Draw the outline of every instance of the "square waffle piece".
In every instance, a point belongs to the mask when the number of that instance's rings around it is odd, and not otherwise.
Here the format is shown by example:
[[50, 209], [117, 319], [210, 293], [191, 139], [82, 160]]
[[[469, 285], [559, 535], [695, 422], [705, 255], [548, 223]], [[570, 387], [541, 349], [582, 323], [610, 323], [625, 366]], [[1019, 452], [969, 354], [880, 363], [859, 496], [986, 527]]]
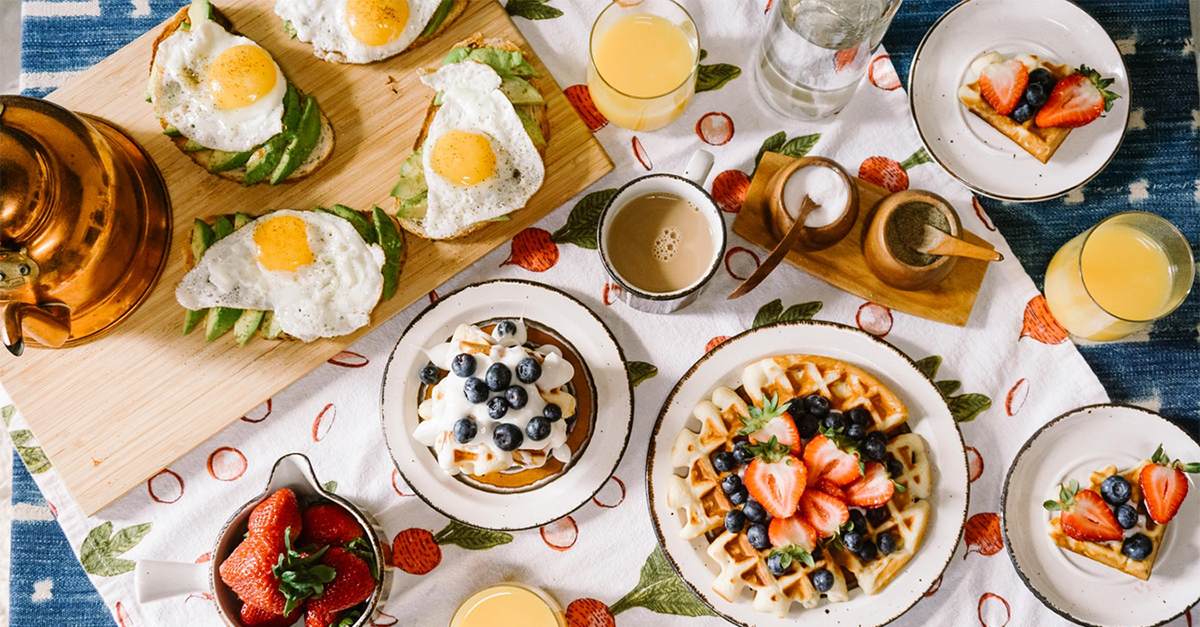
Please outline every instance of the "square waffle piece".
[[[977, 78], [979, 72], [973, 71], [976, 79], [960, 87], [958, 94], [959, 98], [970, 111], [1010, 139], [1041, 162], [1046, 164], [1071, 132], [1071, 128], [1040, 128], [1034, 122], [1035, 116], [1021, 123], [997, 112], [983, 98]], [[1041, 67], [1049, 71], [1057, 81], [1074, 72], [1069, 66], [1052, 64], [1041, 60], [1035, 55], [1020, 55], [1030, 70]]]
[[1168, 525], [1155, 523], [1147, 513], [1139, 483], [1140, 471], [1150, 461], [1145, 461], [1134, 468], [1118, 473], [1117, 467], [1112, 465], [1091, 474], [1090, 485], [1083, 487], [1099, 493], [1102, 482], [1111, 475], [1119, 474], [1129, 481], [1133, 492], [1129, 502], [1136, 505], [1139, 516], [1139, 524], [1126, 533], [1141, 533], [1150, 539], [1153, 549], [1145, 559], [1140, 561], [1130, 559], [1121, 552], [1122, 541], [1102, 542], [1092, 542], [1073, 539], [1064, 533], [1059, 516], [1054, 516], [1050, 522], [1049, 535], [1058, 546], [1143, 580], [1148, 580]]

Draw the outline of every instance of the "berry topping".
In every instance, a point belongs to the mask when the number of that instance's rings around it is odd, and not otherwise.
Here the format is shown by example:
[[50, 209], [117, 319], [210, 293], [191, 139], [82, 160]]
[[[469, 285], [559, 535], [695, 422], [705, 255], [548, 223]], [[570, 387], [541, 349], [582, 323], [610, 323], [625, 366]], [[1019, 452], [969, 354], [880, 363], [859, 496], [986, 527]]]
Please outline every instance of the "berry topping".
[[713, 456], [711, 461], [715, 470], [722, 473], [731, 472], [736, 468], [738, 464], [732, 453], [727, 451], [720, 451]]
[[849, 551], [856, 554], [862, 546], [864, 538], [859, 532], [849, 531], [841, 534], [841, 541], [844, 547]]
[[849, 516], [849, 510], [845, 503], [833, 497], [816, 490], [806, 490], [800, 498], [800, 512], [805, 521], [809, 523], [822, 538], [833, 537], [848, 520]]
[[794, 421], [783, 416], [790, 403], [785, 403], [783, 407], [778, 407], [778, 396], [774, 395], [770, 398], [763, 398], [761, 407], [751, 405], [748, 410], [749, 415], [740, 417], [743, 427], [736, 433], [743, 436], [748, 436], [752, 443], [766, 442], [773, 439], [786, 446], [795, 452], [799, 452], [801, 445], [801, 439]]
[[833, 439], [821, 433], [813, 438], [804, 449], [803, 458], [808, 471], [807, 479], [810, 484], [815, 484], [821, 479], [826, 479], [838, 486], [844, 486], [856, 480], [861, 476], [858, 454], [844, 451]]
[[778, 548], [783, 548], [789, 546], [796, 546], [807, 552], [813, 551], [818, 544], [819, 538], [816, 530], [805, 520], [800, 516], [794, 515], [787, 518], [773, 518], [769, 526], [769, 537], [772, 545]]
[[904, 471], [904, 467], [902, 463], [893, 456], [892, 456], [887, 459], [885, 463], [888, 474], [890, 478], [894, 479], [900, 476]]
[[870, 411], [863, 407], [856, 407], [845, 412], [845, 418], [848, 425], [856, 425], [865, 428], [872, 425], [872, 417]]
[[537, 441], [541, 441], [545, 439], [549, 436], [551, 429], [551, 424], [549, 420], [544, 417], [535, 416], [527, 423], [525, 431], [527, 436], [532, 440]]
[[1094, 70], [1084, 65], [1079, 67], [1076, 73], [1067, 76], [1057, 82], [1044, 105], [1036, 116], [1035, 123], [1040, 127], [1057, 127], [1074, 128], [1086, 125], [1099, 118], [1105, 112], [1111, 109], [1114, 100], [1120, 96], [1106, 89], [1113, 83], [1113, 79], [1103, 78]]
[[862, 511], [858, 509], [853, 509], [850, 511], [849, 522], [852, 530], [865, 534], [868, 531], [866, 518]]
[[549, 403], [544, 407], [542, 415], [551, 422], [556, 422], [562, 418], [562, 413], [561, 409], [557, 404]]
[[799, 436], [804, 439], [809, 439], [813, 437], [818, 433], [820, 426], [820, 420], [811, 414], [804, 414], [794, 420]]
[[512, 377], [512, 372], [507, 366], [501, 363], [493, 363], [487, 370], [485, 376], [487, 387], [493, 392], [501, 392], [507, 389], [511, 383]]
[[865, 428], [863, 426], [854, 424], [848, 424], [845, 430], [845, 435], [853, 440], [858, 441], [863, 440], [866, 434]]
[[750, 521], [758, 523], [763, 523], [771, 520], [771, 517], [763, 506], [754, 500], [749, 500], [743, 507], [743, 512]]
[[787, 573], [790, 568], [790, 560], [787, 566], [784, 565], [785, 553], [778, 551], [773, 551], [769, 556], [767, 560], [767, 566], [772, 575], [778, 577]]
[[1124, 540], [1121, 549], [1122, 554], [1135, 561], [1141, 561], [1146, 559], [1153, 550], [1153, 543], [1145, 534], [1137, 533]]
[[454, 357], [451, 363], [451, 369], [454, 374], [463, 378], [469, 377], [474, 374], [476, 367], [476, 361], [474, 356], [466, 353], [460, 353]]
[[523, 383], [531, 384], [537, 381], [541, 375], [541, 365], [535, 358], [527, 357], [518, 362], [516, 369], [516, 375], [519, 381]]
[[865, 472], [862, 477], [845, 487], [847, 502], [850, 506], [869, 508], [878, 507], [890, 501], [897, 487], [889, 477], [883, 465], [877, 462], [868, 462], [865, 467]]
[[1175, 516], [1187, 495], [1189, 488], [1186, 473], [1200, 473], [1200, 463], [1194, 462], [1185, 464], [1177, 460], [1172, 460], [1165, 453], [1160, 445], [1151, 458], [1151, 463], [1143, 467], [1139, 476], [1139, 484], [1142, 491], [1145, 504], [1151, 519], [1160, 524], [1167, 523]]
[[1118, 506], [1115, 510], [1115, 516], [1119, 525], [1124, 529], [1130, 529], [1138, 524], [1139, 516], [1135, 507], [1127, 503]]
[[493, 336], [498, 339], [510, 336], [516, 335], [517, 331], [517, 326], [512, 320], [503, 320], [496, 324], [493, 331]]
[[464, 383], [464, 395], [469, 402], [478, 404], [486, 401], [489, 395], [487, 386], [482, 380], [474, 377], [469, 377]]
[[726, 494], [730, 494], [743, 486], [741, 477], [735, 474], [731, 474], [723, 478], [721, 482], [722, 491]]
[[810, 575], [810, 579], [813, 586], [818, 592], [828, 592], [834, 586], [834, 577], [829, 570], [823, 568], [814, 572]]
[[886, 445], [887, 439], [885, 434], [880, 431], [874, 431], [869, 434], [867, 434], [859, 446], [859, 450], [868, 460], [875, 461], [883, 461], [887, 454]]
[[869, 562], [873, 560], [877, 557], [877, 546], [871, 539], [863, 539], [857, 551], [853, 552], [864, 562]]
[[742, 441], [735, 444], [733, 451], [734, 459], [740, 464], [747, 464], [754, 458], [753, 454], [747, 450], [748, 442]]
[[419, 378], [422, 383], [429, 385], [435, 384], [439, 380], [441, 371], [437, 366], [431, 363], [427, 363], [419, 372]]
[[520, 429], [515, 425], [508, 423], [502, 423], [497, 426], [493, 433], [493, 440], [496, 446], [503, 451], [513, 451], [519, 448], [523, 442], [524, 437]]
[[876, 538], [878, 551], [884, 555], [889, 555], [897, 549], [897, 541], [894, 535], [889, 532], [883, 532]]
[[771, 548], [771, 542], [769, 538], [769, 534], [767, 525], [759, 523], [751, 524], [747, 532], [747, 539], [753, 548], [760, 550], [765, 550]]
[[731, 533], [738, 533], [742, 530], [746, 523], [746, 517], [741, 510], [734, 509], [729, 511], [726, 515], [724, 522], [725, 529]]
[[787, 447], [779, 443], [773, 435], [768, 442], [750, 445], [746, 448], [755, 455], [745, 471], [744, 483], [751, 495], [775, 518], [787, 518], [795, 513], [807, 481], [807, 471], [800, 459], [790, 454]]
[[1060, 511], [1060, 522], [1063, 532], [1075, 540], [1096, 542], [1120, 540], [1124, 535], [1112, 511], [1097, 492], [1089, 489], [1080, 490], [1077, 480], [1071, 480], [1068, 486], [1060, 486], [1060, 501], [1047, 500], [1042, 506], [1051, 511]]
[[730, 503], [736, 506], [740, 506], [747, 502], [749, 497], [747, 488], [744, 485], [727, 494]]
[[824, 430], [841, 431], [845, 426], [844, 415], [839, 412], [833, 411], [828, 414], [822, 421], [822, 426]]
[[1012, 120], [1020, 124], [1022, 124], [1035, 116], [1037, 112], [1037, 108], [1027, 101], [1022, 100], [1022, 102], [1008, 115]]
[[998, 113], [1002, 115], [1008, 115], [1016, 108], [1027, 86], [1029, 77], [1029, 71], [1025, 64], [1015, 58], [1006, 60], [994, 62], [983, 68], [979, 77], [979, 87], [984, 100]]
[[883, 506], [866, 510], [866, 520], [873, 525], [878, 525], [889, 519], [890, 513], [887, 507]]
[[477, 424], [475, 420], [469, 417], [464, 417], [455, 422], [453, 429], [453, 438], [460, 443], [465, 444], [471, 442], [476, 437], [478, 430]]
[[1103, 480], [1100, 487], [1100, 493], [1104, 500], [1111, 505], [1116, 506], [1126, 502], [1132, 497], [1132, 487], [1128, 480], [1120, 475], [1112, 475]]
[[498, 396], [490, 399], [487, 403], [487, 409], [489, 417], [493, 420], [499, 420], [505, 416], [508, 410], [508, 402], [502, 397]]
[[829, 413], [831, 408], [831, 404], [829, 400], [819, 394], [815, 393], [804, 398], [804, 406], [808, 413], [814, 416], [818, 419], [824, 419]]

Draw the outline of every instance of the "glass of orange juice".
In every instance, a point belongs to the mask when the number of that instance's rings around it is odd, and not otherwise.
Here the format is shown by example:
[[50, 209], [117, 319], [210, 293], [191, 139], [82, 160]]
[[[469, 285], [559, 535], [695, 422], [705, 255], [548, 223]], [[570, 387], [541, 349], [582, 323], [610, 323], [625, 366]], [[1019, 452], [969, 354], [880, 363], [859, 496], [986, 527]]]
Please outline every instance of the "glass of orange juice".
[[482, 589], [465, 600], [456, 610], [450, 622], [450, 627], [567, 627], [562, 609], [550, 595], [541, 589], [515, 582], [505, 582]]
[[1195, 277], [1194, 261], [1189, 244], [1180, 231], [1165, 219], [1147, 212], [1123, 212], [1108, 217], [1063, 245], [1050, 262], [1045, 276], [1045, 296], [1052, 315], [1072, 334], [1091, 341], [1115, 340], [1146, 328], [1178, 307], [1188, 295]]
[[686, 10], [673, 0], [616, 0], [600, 12], [591, 32], [588, 86], [597, 109], [616, 125], [633, 130], [654, 130], [667, 125], [682, 113], [694, 94], [700, 47], [696, 25]]

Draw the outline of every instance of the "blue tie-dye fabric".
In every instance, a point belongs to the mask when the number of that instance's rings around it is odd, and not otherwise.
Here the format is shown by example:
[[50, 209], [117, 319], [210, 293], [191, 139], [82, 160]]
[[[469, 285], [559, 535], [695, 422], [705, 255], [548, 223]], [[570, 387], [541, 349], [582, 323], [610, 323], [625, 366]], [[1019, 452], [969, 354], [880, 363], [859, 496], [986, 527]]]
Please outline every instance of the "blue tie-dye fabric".
[[[1140, 3], [1127, 0], [1080, 1], [1116, 40], [1125, 40], [1126, 60], [1133, 87], [1132, 111], [1140, 111], [1145, 128], [1131, 128], [1114, 162], [1083, 189], [1083, 202], [1072, 205], [1061, 199], [1035, 204], [1009, 204], [983, 199], [984, 206], [1031, 276], [1040, 284], [1049, 259], [1063, 242], [1108, 214], [1135, 208], [1165, 215], [1187, 235], [1200, 258], [1200, 113], [1187, 0], [1175, 0]], [[1153, 328], [1149, 340], [1079, 347], [1115, 401], [1143, 404], [1157, 409], [1200, 439], [1200, 295], [1193, 294], [1177, 312]], [[13, 563], [11, 591], [11, 624], [16, 627], [53, 625], [67, 627], [110, 627], [115, 625], [54, 522], [45, 521], [15, 521], [13, 527]], [[185, 0], [98, 0], [99, 16], [27, 17], [23, 22], [22, 69], [42, 80], [53, 80], [53, 73], [79, 71], [106, 57], [186, 4]], [[954, 3], [946, 0], [909, 0], [901, 9], [884, 41], [901, 76], [906, 76], [913, 51], [930, 25]], [[36, 486], [18, 460], [14, 469], [14, 503], [44, 504]], [[52, 599], [33, 601], [35, 581], [53, 580]], [[1140, 190], [1144, 181], [1147, 198], [1130, 201], [1131, 185]], [[53, 88], [27, 89], [26, 95], [43, 96]]]

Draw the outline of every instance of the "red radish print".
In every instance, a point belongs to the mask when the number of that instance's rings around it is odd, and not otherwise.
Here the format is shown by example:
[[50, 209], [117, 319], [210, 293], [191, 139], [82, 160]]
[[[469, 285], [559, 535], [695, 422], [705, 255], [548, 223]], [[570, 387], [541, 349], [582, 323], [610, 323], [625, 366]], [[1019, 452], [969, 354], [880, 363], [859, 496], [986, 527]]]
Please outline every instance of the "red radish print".
[[973, 552], [985, 556], [991, 556], [1003, 550], [1003, 541], [1000, 526], [1000, 520], [998, 514], [992, 513], [980, 513], [973, 516], [965, 523], [964, 538], [968, 548], [964, 554], [964, 559]]
[[[600, 492], [593, 496], [592, 501], [598, 506], [602, 508], [614, 508], [621, 504], [625, 499], [626, 495], [626, 487], [623, 481], [614, 475], [602, 488]], [[611, 494], [612, 490], [607, 490], [608, 486], [615, 484], [619, 488], [620, 496], [613, 503], [605, 503], [600, 500], [601, 492], [605, 492]]]
[[344, 350], [328, 360], [329, 364], [347, 368], [360, 368], [369, 364], [369, 359], [362, 355], [348, 350]]
[[573, 601], [568, 605], [564, 615], [568, 627], [615, 627], [615, 619], [606, 605], [595, 599], [586, 598]]
[[391, 479], [392, 486], [397, 495], [404, 497], [411, 497], [416, 495], [410, 491], [406, 492], [401, 486], [407, 487], [397, 470], [393, 469]]
[[903, 162], [897, 162], [887, 157], [877, 156], [868, 158], [861, 164], [858, 177], [893, 192], [905, 191], [909, 186], [909, 176], [907, 171], [915, 166], [930, 162], [930, 157], [925, 149], [921, 148]]
[[712, 195], [724, 212], [737, 213], [741, 209], [750, 185], [750, 179], [745, 173], [738, 170], [727, 170], [717, 175], [713, 181], [711, 191]]
[[1060, 344], [1067, 341], [1069, 337], [1068, 332], [1057, 321], [1050, 312], [1045, 297], [1039, 294], [1028, 302], [1024, 312], [1024, 321], [1022, 330], [1018, 339], [1029, 337], [1039, 342], [1050, 345]]
[[398, 623], [398, 618], [387, 613], [377, 609], [376, 611], [376, 615], [371, 623], [372, 627], [392, 627]]
[[[981, 627], [1006, 627], [1011, 617], [1011, 609], [1008, 602], [1003, 598], [996, 594], [988, 592], [982, 595], [978, 603], [977, 613]], [[998, 600], [1003, 607], [1004, 617], [1002, 623], [997, 619], [994, 623], [984, 619], [984, 606], [986, 602], [993, 599]], [[999, 616], [999, 610], [988, 612], [989, 617], [994, 618]], [[994, 603], [988, 605], [1000, 608]]]
[[925, 592], [923, 596], [926, 597], [930, 597], [936, 594], [940, 588], [942, 584], [942, 576], [939, 576], [934, 582], [928, 591]]
[[1030, 384], [1026, 378], [1022, 378], [1016, 382], [1007, 394], [1005, 405], [1007, 414], [1011, 417], [1016, 415], [1023, 406], [1028, 397]]
[[1192, 619], [1192, 615], [1189, 609], [1185, 613], [1186, 620], [1187, 624], [1187, 627], [1192, 627], [1193, 624]]
[[319, 442], [327, 436], [337, 416], [337, 409], [334, 404], [329, 403], [319, 412], [312, 423], [311, 432], [313, 442]]
[[507, 260], [500, 265], [515, 265], [532, 272], [543, 272], [550, 269], [558, 262], [559, 252], [557, 245], [552, 241], [550, 233], [546, 230], [534, 227], [529, 227], [516, 235], [512, 241], [512, 252]]
[[53, 517], [57, 519], [57, 509], [55, 505], [51, 502], [47, 500], [47, 505], [50, 509], [53, 516]]
[[893, 327], [893, 317], [889, 308], [870, 302], [865, 302], [858, 310], [856, 316], [856, 323], [859, 328], [878, 337], [885, 337]]
[[637, 136], [632, 137], [632, 149], [635, 156], [641, 165], [648, 171], [653, 169], [652, 161]]
[[429, 572], [439, 565], [441, 561], [441, 550], [430, 531], [418, 528], [410, 528], [400, 532], [394, 537], [392, 545], [392, 561], [393, 565], [410, 574], [423, 575]]
[[994, 232], [998, 230], [996, 228], [991, 222], [986, 215], [981, 203], [977, 197], [972, 196], [972, 206], [976, 214], [979, 219], [987, 229]]
[[578, 527], [572, 516], [567, 516], [545, 525], [540, 528], [540, 535], [547, 546], [556, 551], [566, 551], [574, 545], [578, 538]]
[[729, 142], [734, 134], [734, 125], [732, 119], [727, 114], [715, 111], [704, 114], [696, 123], [695, 132], [703, 142], [715, 146], [720, 146]]
[[724, 335], [720, 335], [712, 338], [706, 343], [705, 348], [705, 353], [711, 352], [715, 348], [722, 343], [729, 339], [729, 336]]
[[606, 306], [610, 306], [617, 301], [622, 290], [622, 289], [619, 285], [610, 283], [605, 283], [602, 294], [602, 301]]
[[[744, 247], [738, 246], [730, 249], [726, 254], [724, 260], [725, 269], [730, 276], [736, 280], [743, 281], [750, 277], [761, 263], [759, 256], [754, 252]], [[739, 270], [735, 271], [734, 267], [735, 263], [739, 266]], [[754, 267], [748, 267], [751, 261]], [[744, 261], [736, 261], [740, 259]]]
[[769, 12], [773, 4], [774, 0], [767, 0], [764, 12], [765, 13]]
[[977, 449], [967, 445], [966, 450], [968, 459], [969, 477], [969, 482], [973, 482], [980, 478], [984, 469], [984, 462], [982, 457]]
[[836, 69], [838, 72], [842, 72], [852, 65], [858, 54], [858, 47], [838, 51], [835, 56], [836, 64]]
[[133, 627], [133, 624], [129, 616], [122, 603], [118, 601], [114, 608], [117, 621], [119, 627]]
[[596, 107], [590, 94], [590, 90], [586, 84], [568, 86], [564, 91], [564, 95], [588, 127], [590, 131], [594, 133], [604, 127], [609, 123], [607, 119]]
[[868, 77], [870, 82], [876, 87], [882, 90], [888, 91], [892, 91], [901, 87], [901, 82], [890, 59], [890, 55], [878, 55], [873, 59], [868, 67]]
[[260, 417], [253, 417], [249, 414], [242, 416], [240, 420], [251, 423], [259, 423], [265, 420], [270, 414], [272, 410], [272, 399], [268, 399], [265, 404], [265, 411]]
[[229, 447], [220, 447], [212, 452], [207, 460], [207, 469], [210, 476], [220, 481], [230, 482], [239, 479], [247, 469], [247, 459], [239, 450]]
[[151, 499], [158, 503], [167, 504], [174, 503], [182, 497], [184, 489], [184, 483], [180, 475], [169, 469], [163, 469], [147, 481], [147, 487]]

